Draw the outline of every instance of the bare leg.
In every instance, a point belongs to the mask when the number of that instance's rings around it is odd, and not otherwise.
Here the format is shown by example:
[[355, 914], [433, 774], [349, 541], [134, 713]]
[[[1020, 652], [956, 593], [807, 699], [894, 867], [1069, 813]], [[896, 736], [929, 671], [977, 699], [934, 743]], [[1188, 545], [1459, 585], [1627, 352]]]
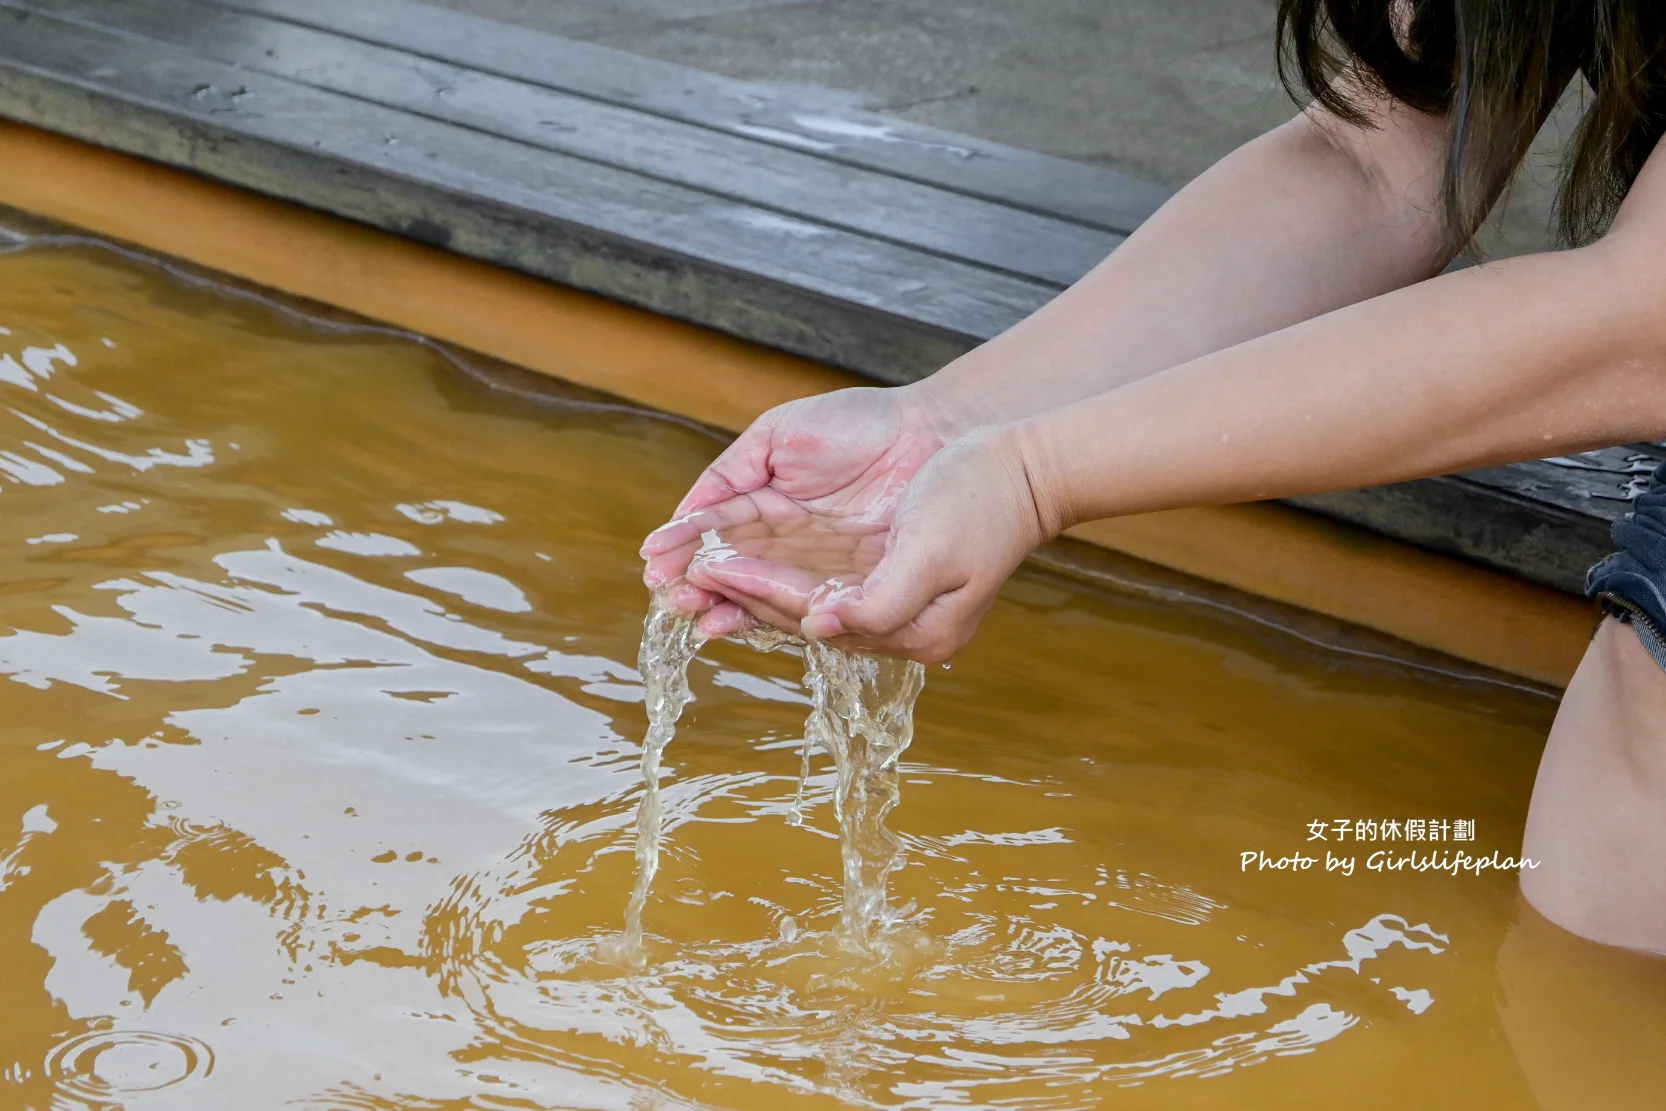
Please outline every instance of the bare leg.
[[1666, 953], [1666, 673], [1646, 652], [1632, 630], [1611, 619], [1603, 622], [1565, 695], [1542, 757], [1526, 826], [1523, 854], [1540, 865], [1522, 873], [1522, 892], [1542, 915], [1573, 933], [1606, 944]]

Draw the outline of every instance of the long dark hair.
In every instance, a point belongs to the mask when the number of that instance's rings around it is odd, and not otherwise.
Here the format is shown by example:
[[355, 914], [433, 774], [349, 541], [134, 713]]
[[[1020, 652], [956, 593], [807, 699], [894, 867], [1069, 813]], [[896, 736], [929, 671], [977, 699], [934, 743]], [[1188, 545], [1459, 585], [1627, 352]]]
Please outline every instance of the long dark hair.
[[1666, 130], [1666, 0], [1280, 0], [1278, 15], [1279, 72], [1286, 88], [1299, 100], [1309, 97], [1351, 124], [1373, 125], [1372, 98], [1390, 97], [1414, 109], [1448, 116], [1449, 140], [1444, 189], [1445, 215], [1454, 250], [1469, 245], [1503, 183], [1526, 153], [1542, 120], [1571, 79], [1582, 72], [1592, 90], [1563, 168], [1556, 213], [1559, 237], [1566, 246], [1587, 243], [1603, 234], [1656, 143]]

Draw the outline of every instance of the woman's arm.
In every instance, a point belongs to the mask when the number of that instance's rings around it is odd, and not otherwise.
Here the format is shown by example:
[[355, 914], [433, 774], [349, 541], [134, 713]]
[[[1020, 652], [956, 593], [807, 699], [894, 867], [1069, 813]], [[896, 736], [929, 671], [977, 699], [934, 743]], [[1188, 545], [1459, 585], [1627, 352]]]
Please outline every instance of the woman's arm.
[[[1348, 307], [1015, 424], [985, 430], [941, 450], [909, 483], [884, 558], [862, 584], [797, 607], [809, 636], [850, 636], [854, 645], [931, 661], [945, 658], [967, 641], [1004, 580], [1035, 545], [1080, 520], [1176, 507], [1258, 499], [1380, 483], [1660, 436], [1666, 427], [1666, 156], [1657, 152], [1639, 179], [1607, 238], [1581, 250], [1518, 258], [1437, 278]], [[736, 564], [720, 588], [794, 613], [768, 569]]]
[[[1442, 120], [1383, 104], [1377, 128], [1356, 128], [1314, 111], [1236, 151], [1177, 195], [1092, 273], [1021, 324], [925, 380], [900, 389], [855, 389], [792, 402], [763, 415], [704, 472], [666, 525], [645, 540], [645, 581], [682, 610], [701, 614], [708, 635], [724, 635], [746, 622], [742, 610], [683, 581], [703, 531], [759, 520], [759, 496], [806, 519], [843, 520], [881, 528], [890, 522], [899, 492], [941, 446], [981, 426], [1022, 419], [1437, 272], [1449, 258], [1436, 203], [1442, 160]], [[751, 612], [774, 622], [786, 617], [760, 606]]]
[[1080, 520], [1174, 507], [1259, 499], [1376, 484], [1662, 436], [1666, 429], [1666, 239], [1659, 235], [1666, 167], [1651, 163], [1609, 237], [1585, 249], [1512, 259], [1443, 276], [1339, 310], [1024, 422], [1012, 429], [1047, 535]]
[[1384, 104], [1378, 129], [1360, 129], [1312, 111], [1235, 151], [1187, 186], [1086, 277], [1031, 317], [912, 388], [942, 410], [969, 414], [972, 424], [1014, 420], [1087, 397], [1181, 363], [1436, 274], [1451, 258], [1437, 201], [1444, 156], [1444, 120]]

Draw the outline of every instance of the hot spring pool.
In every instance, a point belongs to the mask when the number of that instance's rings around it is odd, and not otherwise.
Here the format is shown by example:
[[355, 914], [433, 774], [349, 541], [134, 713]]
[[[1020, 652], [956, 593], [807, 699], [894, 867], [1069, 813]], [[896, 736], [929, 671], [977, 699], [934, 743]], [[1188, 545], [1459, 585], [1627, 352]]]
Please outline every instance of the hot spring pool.
[[[331, 325], [89, 245], [40, 244], [0, 256], [0, 803], [0, 1104], [9, 1107], [480, 1109], [559, 1108], [1656, 1108], [1666, 1009], [1662, 963], [1576, 943], [1520, 904], [1513, 875], [1371, 870], [1372, 853], [1514, 854], [1552, 701], [1540, 693], [1328, 650], [1218, 609], [1149, 600], [1035, 568], [1021, 571], [965, 656], [930, 674], [892, 823], [908, 854], [891, 890], [941, 948], [907, 976], [859, 975], [785, 945], [781, 920], [824, 929], [840, 911], [840, 871], [824, 766], [812, 780], [807, 827], [789, 827], [805, 701], [797, 660], [720, 643], [693, 664], [694, 702], [666, 756], [667, 851], [645, 916], [653, 962], [640, 976], [599, 970], [585, 955], [619, 927], [630, 884], [643, 692], [633, 667], [645, 604], [635, 549], [720, 444], [696, 428], [620, 406], [483, 387], [433, 349], [402, 337]], [[1243, 868], [1256, 852], [1318, 857], [1309, 870]], [[1356, 859], [1352, 874], [1325, 870], [1326, 852]]]

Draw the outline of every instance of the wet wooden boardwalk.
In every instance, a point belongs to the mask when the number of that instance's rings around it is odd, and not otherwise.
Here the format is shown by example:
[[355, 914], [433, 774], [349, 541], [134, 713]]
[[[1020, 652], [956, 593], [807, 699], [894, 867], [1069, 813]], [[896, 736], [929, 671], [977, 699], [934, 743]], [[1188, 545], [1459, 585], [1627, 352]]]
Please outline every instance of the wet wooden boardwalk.
[[[400, 0], [0, 0], [0, 115], [179, 167], [897, 384], [916, 379], [1015, 323], [1087, 271], [1167, 198], [1166, 189], [1115, 173], [865, 112], [838, 92], [749, 83]], [[1299, 500], [1301, 506], [1553, 586], [1574, 591], [1663, 448], [1640, 444], [1581, 456]]]

